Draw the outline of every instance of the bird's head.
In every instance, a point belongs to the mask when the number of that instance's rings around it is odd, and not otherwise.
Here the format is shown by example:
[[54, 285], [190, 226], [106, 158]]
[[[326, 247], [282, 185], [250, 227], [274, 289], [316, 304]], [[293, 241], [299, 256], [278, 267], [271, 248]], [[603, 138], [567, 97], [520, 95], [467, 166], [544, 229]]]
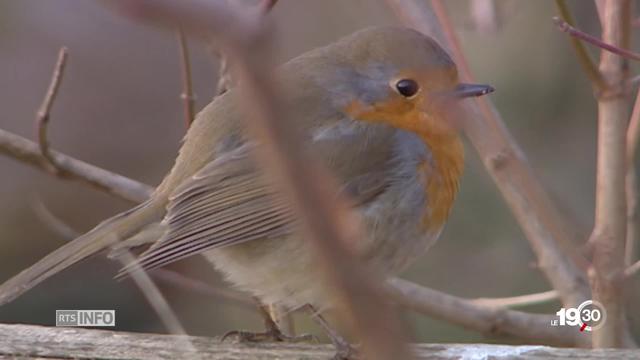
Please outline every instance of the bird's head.
[[359, 31], [341, 40], [329, 50], [341, 65], [334, 82], [342, 84], [334, 93], [339, 99], [344, 111], [356, 120], [386, 124], [414, 132], [428, 138], [439, 137], [457, 134], [456, 128], [445, 116], [448, 109], [457, 101], [464, 98], [483, 95], [492, 92], [493, 88], [487, 85], [464, 84], [459, 82], [456, 66], [450, 57], [435, 40], [414, 30], [397, 27], [376, 27]]

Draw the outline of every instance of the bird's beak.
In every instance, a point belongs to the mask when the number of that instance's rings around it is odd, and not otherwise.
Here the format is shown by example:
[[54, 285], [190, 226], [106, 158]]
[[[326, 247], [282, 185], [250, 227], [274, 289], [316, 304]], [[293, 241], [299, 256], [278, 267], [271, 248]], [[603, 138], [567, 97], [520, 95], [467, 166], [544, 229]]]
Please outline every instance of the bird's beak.
[[472, 84], [460, 83], [447, 95], [460, 99], [471, 97], [475, 97], [485, 95], [494, 92], [495, 90], [492, 86], [484, 84]]

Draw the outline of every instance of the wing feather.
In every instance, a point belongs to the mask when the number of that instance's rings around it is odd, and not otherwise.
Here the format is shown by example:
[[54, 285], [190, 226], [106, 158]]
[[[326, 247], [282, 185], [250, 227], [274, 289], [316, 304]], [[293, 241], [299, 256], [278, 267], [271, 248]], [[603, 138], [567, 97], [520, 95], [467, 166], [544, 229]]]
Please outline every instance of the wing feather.
[[[169, 200], [167, 212], [162, 224], [166, 229], [164, 236], [139, 256], [138, 263], [143, 269], [153, 269], [208, 250], [251, 241], [286, 236], [296, 230], [296, 217], [288, 203], [266, 179], [256, 165], [250, 154], [254, 146], [244, 144], [220, 155], [176, 188]], [[383, 128], [379, 131], [367, 130], [366, 136], [359, 137], [361, 144], [353, 144], [358, 151], [350, 152], [342, 148], [345, 144], [338, 137], [315, 141], [313, 146], [326, 151], [328, 164], [342, 183], [341, 192], [350, 197], [354, 206], [366, 206], [386, 191], [391, 178], [387, 173], [392, 155], [390, 144], [390, 133]], [[372, 151], [378, 154], [376, 160], [364, 154]], [[125, 276], [128, 270], [126, 266], [117, 277]], [[333, 161], [338, 155], [343, 161], [339, 163]]]
[[[261, 172], [255, 167], [249, 153], [250, 147], [244, 146], [220, 157], [206, 166], [176, 189], [171, 197], [163, 224], [167, 229], [164, 236], [153, 246], [139, 256], [138, 263], [143, 269], [153, 269], [204, 251], [248, 241], [282, 236], [293, 231], [295, 218], [290, 206], [265, 179]], [[125, 276], [127, 268], [120, 271], [118, 277]]]

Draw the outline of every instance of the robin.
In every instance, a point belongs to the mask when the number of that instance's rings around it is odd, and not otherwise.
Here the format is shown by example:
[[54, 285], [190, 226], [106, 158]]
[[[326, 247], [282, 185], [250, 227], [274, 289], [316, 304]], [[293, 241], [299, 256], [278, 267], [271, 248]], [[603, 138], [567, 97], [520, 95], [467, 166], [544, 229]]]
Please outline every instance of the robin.
[[[288, 106], [287, 110], [308, 147], [335, 176], [362, 222], [366, 240], [357, 248], [364, 261], [390, 275], [401, 271], [434, 243], [443, 229], [456, 195], [463, 168], [463, 147], [456, 127], [446, 115], [447, 104], [458, 99], [483, 95], [493, 91], [490, 86], [459, 83], [455, 64], [436, 41], [414, 30], [396, 27], [375, 27], [362, 30], [325, 47], [312, 50], [280, 66], [275, 77]], [[97, 227], [53, 252], [0, 286], [0, 304], [8, 302], [52, 275], [99, 251], [140, 245], [141, 235], [153, 229], [152, 245], [138, 257], [138, 262], [145, 269], [150, 270], [196, 254], [203, 254], [236, 286], [252, 294], [264, 304], [294, 309], [308, 305], [321, 310], [330, 306], [330, 301], [317, 280], [310, 246], [299, 234], [295, 213], [265, 176], [251, 154], [261, 146], [246, 137], [242, 125], [242, 102], [236, 91], [232, 90], [215, 99], [200, 112], [187, 133], [174, 166], [147, 202], [100, 223]], [[283, 340], [284, 335], [275, 330], [273, 334]]]

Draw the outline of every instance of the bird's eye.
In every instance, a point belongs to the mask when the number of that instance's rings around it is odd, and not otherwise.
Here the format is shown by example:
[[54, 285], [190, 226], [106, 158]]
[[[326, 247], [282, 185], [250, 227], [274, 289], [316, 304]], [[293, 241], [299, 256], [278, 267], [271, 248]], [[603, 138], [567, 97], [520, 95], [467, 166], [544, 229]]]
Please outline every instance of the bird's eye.
[[397, 91], [403, 96], [408, 98], [414, 96], [419, 90], [419, 86], [417, 82], [411, 79], [402, 79], [397, 82], [395, 86]]

